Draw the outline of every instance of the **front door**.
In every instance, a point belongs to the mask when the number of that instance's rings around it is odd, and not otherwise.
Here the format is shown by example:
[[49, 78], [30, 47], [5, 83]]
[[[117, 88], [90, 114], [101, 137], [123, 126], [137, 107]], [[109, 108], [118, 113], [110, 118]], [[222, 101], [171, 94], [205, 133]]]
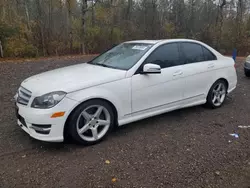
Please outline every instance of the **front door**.
[[[142, 112], [146, 110], [152, 110], [162, 108], [170, 108], [180, 106], [180, 103], [183, 98], [183, 89], [185, 86], [185, 81], [183, 78], [183, 66], [181, 60], [180, 61], [179, 47], [178, 43], [169, 43], [160, 46], [150, 54], [143, 64], [139, 69], [136, 74], [132, 76], [132, 113], [137, 113]], [[161, 66], [161, 74], [140, 74], [144, 65], [148, 63], [157, 64]]]

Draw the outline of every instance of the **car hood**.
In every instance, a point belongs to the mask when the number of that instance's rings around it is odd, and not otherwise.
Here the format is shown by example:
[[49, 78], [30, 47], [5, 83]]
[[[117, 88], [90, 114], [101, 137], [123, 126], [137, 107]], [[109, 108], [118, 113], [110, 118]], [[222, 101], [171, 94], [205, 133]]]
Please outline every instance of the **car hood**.
[[36, 75], [28, 78], [22, 82], [21, 86], [31, 91], [33, 95], [38, 96], [55, 91], [63, 91], [69, 93], [78, 90], [110, 82], [125, 78], [126, 74], [126, 71], [104, 67], [83, 63], [53, 70]]

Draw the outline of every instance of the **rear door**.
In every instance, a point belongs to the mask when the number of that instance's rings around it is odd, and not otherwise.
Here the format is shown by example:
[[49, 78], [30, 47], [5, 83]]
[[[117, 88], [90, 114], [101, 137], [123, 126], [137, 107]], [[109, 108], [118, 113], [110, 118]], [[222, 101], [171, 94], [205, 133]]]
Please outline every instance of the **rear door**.
[[207, 88], [211, 86], [212, 78], [213, 78], [214, 70], [216, 66], [216, 56], [211, 53], [207, 48], [202, 45], [198, 43], [192, 42], [183, 42], [181, 44], [182, 58], [184, 59], [185, 65], [183, 65], [184, 74], [186, 85], [185, 83], [184, 96], [184, 102], [189, 103], [198, 102], [206, 99], [207, 89]]

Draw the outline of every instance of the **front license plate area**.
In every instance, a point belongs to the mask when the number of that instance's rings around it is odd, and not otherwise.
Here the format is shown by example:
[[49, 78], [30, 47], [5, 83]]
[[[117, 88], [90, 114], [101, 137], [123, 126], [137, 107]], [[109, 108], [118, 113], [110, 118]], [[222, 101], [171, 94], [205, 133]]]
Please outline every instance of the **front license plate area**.
[[18, 120], [20, 121], [21, 125], [22, 126], [28, 127], [27, 126], [25, 120], [19, 113], [19, 111], [18, 113], [19, 109], [17, 105], [15, 103], [15, 114]]

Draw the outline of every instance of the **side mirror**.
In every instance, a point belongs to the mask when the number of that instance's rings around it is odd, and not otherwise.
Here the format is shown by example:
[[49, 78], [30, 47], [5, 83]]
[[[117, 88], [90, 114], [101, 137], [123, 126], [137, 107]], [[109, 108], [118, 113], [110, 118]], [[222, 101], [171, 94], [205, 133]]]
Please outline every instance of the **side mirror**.
[[142, 74], [160, 74], [161, 72], [161, 67], [159, 65], [148, 63], [150, 64], [146, 64], [143, 66], [143, 70]]

